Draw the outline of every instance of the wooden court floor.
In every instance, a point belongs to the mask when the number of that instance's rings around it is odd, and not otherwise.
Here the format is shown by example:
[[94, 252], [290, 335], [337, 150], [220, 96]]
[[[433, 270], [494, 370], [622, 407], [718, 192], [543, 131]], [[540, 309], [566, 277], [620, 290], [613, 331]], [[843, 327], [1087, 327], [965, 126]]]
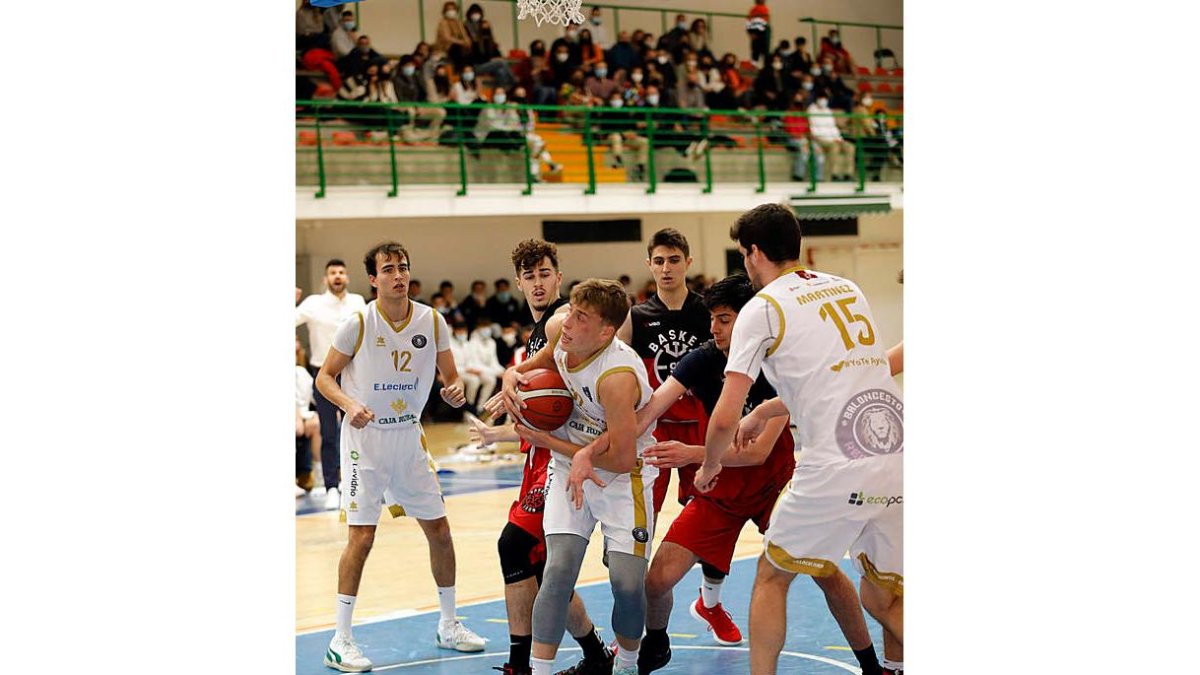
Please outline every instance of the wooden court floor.
[[[399, 616], [438, 608], [435, 585], [429, 567], [428, 546], [417, 524], [410, 518], [392, 519], [385, 511], [380, 521], [374, 545], [364, 570], [354, 617], [355, 622]], [[457, 600], [460, 605], [503, 598], [503, 584], [495, 542], [507, 520], [507, 512], [518, 491], [517, 486], [446, 496], [446, 507], [454, 539], [457, 561]], [[339, 521], [337, 510], [296, 516], [296, 629], [298, 633], [332, 628], [335, 624], [334, 609], [338, 560], [347, 537], [347, 526]], [[444, 459], [454, 447], [467, 442], [467, 425], [442, 423], [425, 426], [432, 456]], [[579, 579], [580, 584], [607, 579], [607, 569], [601, 564], [601, 537], [596, 527]], [[675, 499], [678, 474], [673, 474], [669, 497], [654, 531], [656, 547], [681, 508]], [[751, 522], [742, 531], [733, 557], [754, 556], [761, 552], [761, 535]], [[471, 466], [452, 466], [461, 475], [470, 476]], [[515, 444], [501, 445], [500, 452], [516, 452]]]

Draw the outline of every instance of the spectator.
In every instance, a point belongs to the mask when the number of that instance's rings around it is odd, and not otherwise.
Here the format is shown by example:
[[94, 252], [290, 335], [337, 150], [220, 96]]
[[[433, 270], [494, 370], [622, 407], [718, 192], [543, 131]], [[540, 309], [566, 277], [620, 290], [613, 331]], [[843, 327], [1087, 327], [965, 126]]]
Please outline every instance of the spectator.
[[433, 71], [432, 77], [427, 81], [425, 86], [428, 101], [432, 103], [446, 103], [451, 102], [453, 98], [452, 85], [449, 76], [447, 66], [443, 64], [436, 67]]
[[391, 71], [388, 65], [381, 66], [376, 64], [371, 64], [367, 70], [367, 94], [366, 101], [371, 102], [395, 103], [399, 102], [393, 83], [390, 78]]
[[790, 55], [790, 62], [785, 64], [785, 68], [789, 71], [799, 71], [803, 73], [809, 72], [814, 62], [812, 55], [808, 51], [806, 38], [802, 37], [797, 37], [794, 42], [795, 48], [794, 52]]
[[329, 38], [324, 21], [322, 12], [319, 8], [312, 6], [309, 0], [303, 0], [296, 13], [296, 49], [302, 53], [314, 48], [318, 48], [328, 50], [330, 46]]
[[649, 68], [654, 68], [662, 77], [664, 87], [673, 90], [678, 82], [678, 74], [669, 54], [667, 52], [659, 50], [654, 55], [653, 62], [649, 64]]
[[480, 316], [478, 325], [471, 335], [467, 348], [467, 370], [479, 378], [479, 388], [473, 397], [470, 387], [466, 388], [467, 403], [477, 412], [494, 392], [499, 377], [503, 375], [505, 368], [499, 364], [497, 347], [492, 331], [497, 331], [487, 316]]
[[[409, 118], [402, 131], [402, 135], [406, 142], [415, 142], [434, 137], [439, 133], [446, 114], [445, 108], [436, 107], [413, 107], [404, 109]], [[393, 72], [392, 81], [397, 99], [402, 103], [422, 103], [427, 101], [426, 89], [421, 77], [416, 72], [415, 58], [411, 55], [401, 56], [398, 69]], [[423, 133], [417, 130], [417, 122], [423, 119], [429, 121], [428, 132]]]
[[295, 378], [296, 386], [296, 474], [297, 498], [306, 494], [314, 487], [314, 456], [320, 458], [320, 432], [319, 419], [313, 407], [313, 378], [306, 368], [307, 358], [297, 335], [295, 342], [296, 356]]
[[371, 47], [369, 35], [358, 35], [355, 50], [338, 60], [338, 67], [343, 77], [365, 74], [369, 66], [373, 64], [381, 66], [388, 60]]
[[631, 106], [640, 105], [644, 99], [645, 88], [643, 85], [645, 78], [645, 73], [641, 67], [635, 66], [630, 73], [629, 77], [626, 81], [622, 83], [622, 97], [626, 106]]
[[409, 299], [420, 302], [421, 283], [419, 279], [412, 278], [414, 279], [410, 279], [408, 293]]
[[304, 69], [321, 71], [325, 74], [331, 87], [339, 91], [343, 86], [343, 79], [336, 65], [334, 54], [327, 49], [315, 47], [304, 51], [301, 60], [301, 65]]
[[491, 77], [495, 85], [507, 89], [515, 85], [517, 81], [509, 67], [507, 60], [503, 58], [493, 35], [491, 24], [486, 20], [482, 20], [479, 27], [480, 37], [475, 43], [475, 54], [476, 62], [475, 69], [478, 75]]
[[[569, 76], [559, 92], [559, 100], [561, 104], [571, 106], [591, 106], [596, 104], [596, 100], [591, 95], [586, 88], [583, 70], [577, 68]], [[569, 119], [578, 119], [583, 116], [578, 113], [568, 113], [564, 115]]]
[[618, 35], [617, 43], [608, 50], [604, 60], [615, 69], [624, 69], [631, 71], [642, 64], [641, 56], [630, 41], [630, 35], [628, 31], [621, 31]]
[[589, 31], [591, 31], [594, 42], [602, 49], [607, 49], [610, 44], [603, 22], [601, 15], [601, 8], [597, 6], [593, 6], [591, 10]]
[[[525, 142], [524, 128], [515, 107], [507, 101], [507, 91], [498, 87], [493, 94], [493, 105], [485, 107], [480, 111], [474, 132], [477, 146], [500, 150], [513, 151], [521, 148]], [[469, 315], [461, 304], [460, 309], [463, 313], [468, 325], [472, 325], [483, 312], [486, 300], [483, 294], [485, 288], [482, 282], [475, 282], [480, 285], [479, 294], [475, 294], [475, 283], [472, 287], [473, 295], [464, 301], [464, 305], [471, 307], [473, 314]], [[480, 297], [478, 313], [473, 306], [475, 297]]]
[[736, 55], [732, 53], [727, 53], [722, 56], [720, 64], [721, 77], [726, 86], [726, 90], [730, 92], [739, 109], [752, 107], [750, 88], [750, 83], [745, 80], [739, 71]]
[[[582, 49], [580, 43], [578, 26], [571, 24], [566, 27], [563, 37], [558, 38], [552, 43], [550, 48], [551, 52], [555, 54], [556, 63], [564, 63], [557, 55], [562, 47], [566, 47], [568, 57], [565, 61], [569, 68], [574, 68], [582, 66]], [[556, 75], [560, 74], [556, 70]]]
[[585, 88], [590, 95], [595, 99], [600, 100], [607, 100], [612, 94], [618, 90], [618, 85], [614, 80], [608, 77], [608, 68], [605, 62], [601, 61], [595, 65], [594, 76], [586, 78]]
[[518, 332], [514, 322], [509, 324], [498, 325], [500, 331], [500, 335], [496, 341], [496, 348], [498, 363], [507, 365], [513, 363], [513, 356], [518, 344]]
[[499, 326], [507, 326], [516, 321], [519, 315], [520, 303], [512, 296], [510, 282], [505, 278], [500, 278], [494, 281], [495, 293], [487, 300], [486, 313], [490, 319]]
[[445, 299], [442, 295], [434, 295], [430, 300], [430, 304], [433, 309], [437, 311], [449, 322], [453, 315], [453, 311]]
[[608, 140], [609, 151], [605, 164], [611, 168], [620, 168], [624, 166], [624, 151], [627, 144], [635, 151], [640, 151], [645, 140], [634, 132], [638, 122], [633, 115], [626, 111], [622, 111], [626, 102], [621, 95], [615, 93], [608, 99], [608, 107], [593, 114], [593, 122], [600, 135]]
[[[530, 150], [530, 171], [535, 181], [541, 182], [541, 162], [547, 163], [553, 173], [561, 173], [562, 165], [554, 162], [549, 152], [546, 148], [544, 140], [536, 132], [537, 112], [533, 110], [519, 110], [518, 114], [525, 134], [525, 140]], [[513, 104], [523, 105], [528, 103], [526, 90], [519, 86], [513, 89], [511, 100]]]
[[545, 43], [540, 40], [534, 40], [530, 46], [530, 63], [529, 68], [530, 84], [533, 95], [532, 103], [540, 105], [553, 105], [557, 103], [557, 90], [554, 70], [550, 67], [547, 57]]
[[[890, 165], [901, 168], [903, 167], [903, 146], [902, 129], [896, 124], [896, 120], [888, 118], [886, 109], [876, 108], [874, 115], [874, 123], [878, 136], [882, 141], [882, 145], [887, 148], [886, 160]], [[872, 180], [881, 180], [878, 176]]]
[[856, 96], [854, 106], [851, 111], [852, 115], [848, 122], [847, 129], [849, 136], [855, 139], [862, 149], [862, 159], [867, 179], [874, 181], [880, 180], [882, 165], [886, 161], [889, 149], [876, 124], [871, 112], [873, 97], [868, 93], [864, 93], [860, 96]]
[[754, 0], [754, 4], [750, 9], [747, 17], [746, 30], [750, 40], [750, 60], [756, 64], [765, 65], [769, 55], [769, 48], [771, 37], [771, 30], [769, 24], [770, 15], [769, 10], [766, 6], [766, 0]]
[[586, 69], [593, 68], [604, 59], [604, 54], [603, 50], [599, 45], [594, 43], [591, 31], [585, 28], [579, 32], [579, 40], [581, 56], [581, 64]]
[[471, 285], [471, 293], [459, 303], [456, 309], [469, 330], [473, 330], [477, 324], [480, 317], [484, 315], [487, 299], [485, 282], [481, 280], [474, 280]]
[[710, 108], [721, 110], [733, 110], [737, 105], [734, 95], [723, 78], [722, 72], [715, 63], [712, 56], [707, 54], [701, 57], [701, 64], [698, 72], [700, 88], [704, 96], [705, 105]]
[[817, 59], [823, 59], [828, 55], [831, 59], [834, 67], [833, 72], [844, 74], [852, 74], [854, 70], [854, 61], [841, 42], [839, 31], [831, 28], [827, 37], [822, 39], [821, 50]]
[[658, 51], [668, 53], [675, 64], [682, 61], [681, 49], [688, 44], [688, 26], [685, 14], [676, 14], [674, 27], [660, 38], [657, 45]]
[[702, 109], [706, 108], [704, 93], [700, 87], [698, 70], [688, 71], [685, 79], [681, 84], [678, 91], [678, 107], [690, 109]]
[[698, 18], [693, 21], [690, 29], [687, 35], [687, 44], [696, 55], [700, 57], [707, 55], [710, 59], [714, 57], [710, 47], [710, 41], [707, 24], [704, 19]]
[[474, 401], [479, 392], [482, 370], [475, 361], [474, 353], [469, 344], [469, 332], [465, 323], [457, 318], [450, 322], [452, 332], [450, 346], [456, 369], [463, 383], [466, 401], [463, 411], [478, 412], [474, 406]]
[[830, 179], [835, 181], [842, 180], [849, 181], [853, 172], [854, 160], [854, 147], [843, 139], [832, 112], [829, 108], [827, 97], [823, 92], [807, 110], [812, 137], [819, 146], [827, 159]]
[[472, 42], [466, 27], [458, 17], [457, 4], [452, 0], [447, 0], [443, 6], [442, 19], [438, 25], [434, 51], [445, 53], [453, 64], [455, 69], [459, 70], [468, 62], [472, 48]]
[[[560, 41], [556, 41], [552, 49], [553, 60], [550, 64], [554, 77], [553, 81], [561, 86], [568, 82], [572, 73], [578, 66], [572, 64], [569, 46]], [[559, 100], [563, 100], [560, 91]]]
[[[445, 299], [447, 305], [451, 308], [455, 308], [458, 303], [457, 302], [454, 296], [454, 284], [448, 280], [443, 280], [439, 285], [439, 289], [438, 294]], [[453, 313], [457, 313], [456, 310], [452, 310]]]
[[769, 59], [769, 67], [760, 70], [754, 81], [754, 101], [756, 105], [765, 107], [771, 110], [781, 110], [787, 107], [790, 89], [788, 77], [783, 71], [783, 59], [776, 54]]
[[[344, 79], [342, 87], [337, 92], [337, 99], [343, 101], [365, 101], [367, 97], [367, 91], [368, 75], [364, 72], [363, 74], [351, 75]], [[352, 109], [343, 107], [338, 110], [339, 115], [353, 117], [358, 114], [359, 109], [356, 107]]]
[[[351, 53], [355, 47], [357, 36], [355, 32], [357, 25], [352, 11], [342, 11], [339, 18], [333, 26], [330, 34], [331, 50], [338, 59], [342, 58]], [[329, 24], [328, 18], [335, 9], [331, 8], [326, 13], [326, 24]]]
[[461, 131], [475, 128], [480, 113], [480, 109], [471, 105], [480, 99], [477, 83], [473, 66], [469, 65], [464, 65], [459, 81], [454, 83], [451, 90], [452, 101], [464, 107], [459, 108], [454, 111], [452, 126]]
[[851, 110], [854, 104], [855, 93], [847, 86], [841, 76], [842, 75], [835, 70], [827, 75], [825, 89], [829, 96], [831, 107], [841, 111], [847, 111]]
[[[476, 59], [479, 55], [479, 43], [482, 37], [481, 26], [484, 17], [482, 8], [477, 2], [468, 8], [466, 14], [466, 21], [463, 22], [472, 43], [472, 53]], [[474, 58], [472, 62], [479, 63]]]
[[792, 172], [793, 181], [807, 181], [810, 158], [815, 166], [813, 175], [818, 177], [823, 173], [824, 161], [824, 154], [818, 146], [811, 142], [811, 137], [809, 121], [804, 113], [807, 106], [807, 100], [803, 92], [798, 91], [793, 95], [789, 114], [782, 118], [783, 128], [786, 135], [784, 142], [795, 155]]
[[803, 73], [799, 79], [800, 87], [796, 92], [804, 96], [804, 110], [815, 100], [815, 85], [813, 76], [809, 73]]

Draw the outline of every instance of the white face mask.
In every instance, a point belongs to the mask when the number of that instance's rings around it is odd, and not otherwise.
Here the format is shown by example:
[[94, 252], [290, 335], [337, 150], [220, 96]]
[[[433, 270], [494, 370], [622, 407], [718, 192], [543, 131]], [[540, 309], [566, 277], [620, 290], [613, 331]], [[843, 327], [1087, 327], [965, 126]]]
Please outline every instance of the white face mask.
[[780, 62], [772, 62], [772, 68], [776, 70], [782, 70], [783, 64]]
[[623, 105], [623, 99], [614, 99], [610, 101], [610, 106], [614, 108], [621, 108]]
[[470, 71], [462, 73], [462, 79], [467, 82], [471, 82], [474, 78], [474, 73]]
[[646, 97], [646, 101], [649, 105], [654, 106], [659, 103], [659, 97], [657, 94], [653, 94]]
[[461, 342], [465, 342], [467, 339], [467, 334], [464, 332], [454, 332], [454, 340]]
[[662, 64], [666, 64], [668, 61], [668, 56], [666, 55], [660, 55], [657, 57], [658, 63]]
[[471, 14], [469, 17], [470, 20], [474, 22], [478, 22], [482, 18], [481, 14], [475, 13], [477, 14]]
[[507, 346], [513, 346], [516, 341], [516, 337], [515, 333], [504, 333], [501, 335], [501, 339]]
[[832, 68], [829, 64], [822, 64], [821, 68], [822, 72], [827, 73], [831, 72]]
[[493, 102], [498, 104], [502, 104], [506, 102], [506, 95], [502, 92], [497, 92], [493, 97]]
[[483, 327], [476, 330], [477, 334], [482, 338], [491, 338], [491, 327]]
[[822, 74], [821, 68], [817, 66], [813, 66], [810, 70], [810, 74], [814, 76], [814, 77], [818, 76]]
[[445, 12], [445, 17], [448, 19], [453, 19], [457, 18], [458, 14], [456, 10], [451, 9]]
[[401, 71], [406, 77], [411, 76], [415, 73], [415, 67], [407, 65], [402, 67]]
[[595, 73], [598, 78], [602, 79], [606, 77], [608, 73], [607, 69], [601, 68], [596, 69]]
[[554, 56], [558, 62], [566, 62], [569, 57], [569, 53], [559, 53]]
[[873, 101], [874, 100], [870, 97], [865, 97], [861, 100], [864, 106], [868, 106], [872, 105]]
[[828, 104], [828, 100], [825, 98], [820, 98], [817, 100], [817, 104], [819, 108], [826, 108]]
[[814, 86], [812, 82], [803, 82], [801, 87], [807, 91], [812, 91], [813, 87]]
[[636, 83], [640, 83], [643, 79], [643, 74], [639, 72], [634, 72], [631, 77], [632, 81]]

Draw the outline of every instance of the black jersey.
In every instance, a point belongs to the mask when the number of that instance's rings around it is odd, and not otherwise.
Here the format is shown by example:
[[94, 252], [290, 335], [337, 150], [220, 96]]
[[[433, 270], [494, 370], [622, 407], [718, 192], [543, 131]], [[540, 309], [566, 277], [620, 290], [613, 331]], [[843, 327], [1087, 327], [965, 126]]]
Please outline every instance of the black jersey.
[[544, 312], [540, 320], [535, 323], [526, 348], [526, 358], [530, 358], [534, 355], [547, 344], [546, 325], [557, 309], [569, 302], [566, 298], [559, 297]]
[[[648, 372], [650, 385], [655, 389], [670, 376], [676, 364], [689, 352], [697, 348], [712, 337], [710, 330], [710, 315], [699, 295], [689, 291], [681, 309], [670, 310], [656, 293], [644, 302], [634, 306], [631, 310], [632, 332], [632, 346], [643, 360]], [[663, 415], [662, 419], [680, 421], [701, 419], [700, 403], [692, 397], [686, 395], [679, 400]]]
[[[717, 347], [715, 341], [709, 340], [679, 361], [672, 375], [701, 401], [707, 413], [711, 415], [720, 396], [725, 378], [724, 372], [728, 359]], [[742, 414], [744, 416], [765, 401], [775, 397], [777, 393], [767, 380], [765, 374], [761, 373], [747, 394]]]

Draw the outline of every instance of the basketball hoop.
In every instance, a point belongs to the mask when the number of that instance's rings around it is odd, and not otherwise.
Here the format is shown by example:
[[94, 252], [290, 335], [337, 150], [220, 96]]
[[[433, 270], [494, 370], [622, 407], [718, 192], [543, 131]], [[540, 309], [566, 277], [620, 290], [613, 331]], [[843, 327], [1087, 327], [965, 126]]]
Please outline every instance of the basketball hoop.
[[532, 16], [539, 27], [544, 23], [550, 23], [564, 26], [572, 23], [577, 24], [583, 24], [585, 20], [580, 10], [582, 0], [517, 0], [517, 6], [520, 11], [518, 19], [525, 19]]

